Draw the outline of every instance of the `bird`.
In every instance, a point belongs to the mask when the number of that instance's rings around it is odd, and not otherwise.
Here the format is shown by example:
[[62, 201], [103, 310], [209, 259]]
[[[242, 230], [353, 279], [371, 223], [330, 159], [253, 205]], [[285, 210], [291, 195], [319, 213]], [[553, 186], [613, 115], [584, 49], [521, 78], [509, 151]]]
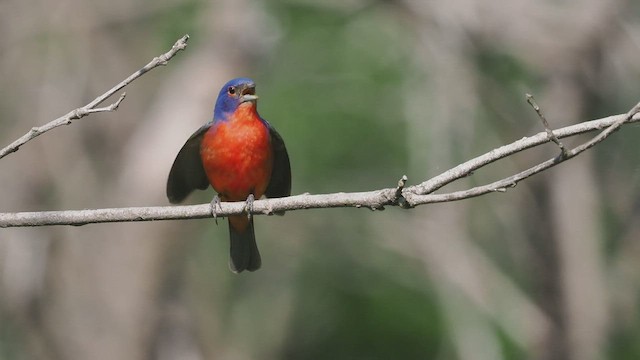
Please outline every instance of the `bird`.
[[204, 190], [211, 186], [217, 193], [211, 203], [213, 216], [221, 201], [246, 201], [247, 215], [235, 215], [228, 218], [230, 238], [230, 252], [229, 269], [235, 273], [258, 270], [261, 266], [261, 259], [255, 238], [254, 223], [251, 214], [254, 199], [259, 199], [264, 196], [269, 198], [290, 196], [291, 192], [291, 170], [289, 156], [283, 139], [273, 126], [258, 114], [256, 88], [255, 82], [248, 78], [236, 78], [227, 82], [220, 90], [215, 104], [213, 118], [193, 133], [178, 152], [168, 176], [166, 194], [171, 204], [180, 203], [196, 189]]

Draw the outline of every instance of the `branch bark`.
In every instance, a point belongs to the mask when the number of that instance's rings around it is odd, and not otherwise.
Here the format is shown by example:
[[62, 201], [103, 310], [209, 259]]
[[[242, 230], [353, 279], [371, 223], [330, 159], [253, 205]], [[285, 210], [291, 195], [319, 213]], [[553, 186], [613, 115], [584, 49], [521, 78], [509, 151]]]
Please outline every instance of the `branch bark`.
[[[254, 202], [253, 213], [270, 215], [278, 212], [308, 209], [342, 207], [364, 207], [374, 210], [382, 210], [386, 206], [396, 206], [408, 208], [426, 204], [461, 200], [494, 192], [505, 192], [508, 188], [513, 187], [520, 181], [572, 158], [600, 143], [624, 124], [640, 121], [640, 102], [625, 114], [615, 115], [562, 128], [552, 131], [558, 139], [598, 130], [605, 129], [590, 140], [566, 152], [519, 173], [492, 183], [462, 191], [439, 194], [433, 192], [461, 178], [469, 176], [476, 170], [496, 161], [514, 154], [552, 141], [546, 131], [530, 137], [526, 137], [493, 150], [457, 166], [418, 185], [405, 187], [406, 178], [402, 176], [397, 187], [365, 192], [322, 194], [315, 195], [305, 194], [281, 198], [258, 200]], [[93, 223], [211, 218], [212, 214], [211, 204], [149, 207], [112, 208], [105, 209], [7, 213], [0, 213], [0, 227], [14, 227], [60, 225], [83, 225]], [[222, 202], [215, 214], [220, 217], [242, 214], [245, 210], [245, 202]]]
[[98, 108], [96, 107], [117, 92], [125, 87], [135, 80], [156, 67], [165, 65], [174, 57], [176, 53], [186, 48], [189, 35], [184, 35], [182, 38], [178, 39], [169, 51], [154, 58], [145, 66], [132, 74], [124, 80], [86, 105], [71, 111], [65, 115], [39, 127], [34, 127], [24, 135], [0, 150], [0, 159], [16, 151], [23, 145], [29, 141], [51, 130], [64, 125], [70, 125], [73, 121], [84, 117], [90, 114], [100, 112], [110, 112], [116, 110], [125, 97], [126, 93], [123, 93], [115, 103], [105, 107]]

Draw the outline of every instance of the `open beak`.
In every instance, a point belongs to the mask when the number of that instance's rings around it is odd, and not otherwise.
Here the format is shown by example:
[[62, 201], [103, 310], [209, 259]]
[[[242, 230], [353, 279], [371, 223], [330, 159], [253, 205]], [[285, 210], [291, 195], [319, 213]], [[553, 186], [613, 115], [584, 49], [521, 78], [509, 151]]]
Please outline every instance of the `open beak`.
[[240, 103], [249, 102], [255, 102], [259, 98], [258, 97], [255, 93], [255, 85], [253, 84], [248, 84], [241, 89]]

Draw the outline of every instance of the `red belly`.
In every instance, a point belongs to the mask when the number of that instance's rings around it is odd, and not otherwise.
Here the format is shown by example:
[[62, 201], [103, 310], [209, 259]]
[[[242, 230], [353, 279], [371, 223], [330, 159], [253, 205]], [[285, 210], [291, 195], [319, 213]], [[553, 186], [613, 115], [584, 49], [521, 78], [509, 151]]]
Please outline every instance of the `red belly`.
[[242, 105], [229, 120], [216, 123], [206, 132], [201, 144], [200, 152], [205, 172], [212, 187], [219, 193], [222, 200], [235, 201], [245, 200], [249, 194], [253, 194], [257, 200], [263, 195], [270, 179], [272, 167], [272, 154], [268, 128], [258, 119], [254, 109], [244, 109]]

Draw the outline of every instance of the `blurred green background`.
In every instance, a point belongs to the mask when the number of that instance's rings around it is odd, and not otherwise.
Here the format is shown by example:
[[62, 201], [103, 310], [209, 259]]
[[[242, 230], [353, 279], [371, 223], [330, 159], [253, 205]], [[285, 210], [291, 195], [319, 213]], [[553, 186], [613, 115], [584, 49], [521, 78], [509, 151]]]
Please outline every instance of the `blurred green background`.
[[[388, 0], [154, 1], [6, 0], [0, 3], [0, 142], [3, 147], [32, 128], [82, 106], [167, 49], [185, 33], [191, 34], [190, 45], [166, 66], [147, 74], [127, 88], [127, 97], [117, 112], [92, 115], [34, 140], [0, 161], [0, 212], [166, 205], [165, 181], [173, 159], [186, 138], [211, 116], [217, 90], [231, 77], [248, 76], [256, 79], [260, 112], [284, 137], [291, 157], [294, 194], [371, 190], [393, 186], [404, 173], [413, 185], [493, 148], [543, 130], [523, 94], [533, 92], [554, 128], [624, 112], [639, 100], [640, 5], [632, 1], [610, 0], [551, 1], [416, 1]], [[586, 154], [522, 183], [507, 192], [454, 203], [428, 205], [411, 210], [332, 209], [290, 212], [283, 217], [258, 217], [255, 223], [264, 266], [259, 272], [234, 275], [228, 269], [228, 229], [209, 220], [8, 229], [0, 229], [0, 359], [640, 359], [640, 179], [637, 125], [629, 125]], [[557, 148], [549, 145], [501, 161], [443, 190], [464, 188], [502, 178], [557, 154]], [[187, 203], [210, 202], [212, 190], [191, 195]], [[566, 140], [572, 146], [588, 137]]]

